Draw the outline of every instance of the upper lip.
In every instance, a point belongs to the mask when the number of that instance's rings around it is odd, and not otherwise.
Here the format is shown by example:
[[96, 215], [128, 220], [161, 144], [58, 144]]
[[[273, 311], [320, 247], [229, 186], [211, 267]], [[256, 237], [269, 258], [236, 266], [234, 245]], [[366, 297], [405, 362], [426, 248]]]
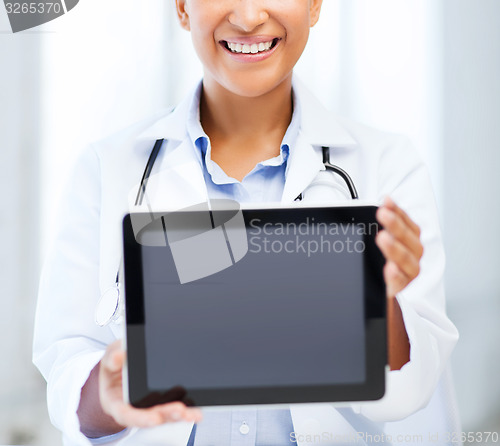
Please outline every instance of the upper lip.
[[233, 37], [225, 39], [221, 39], [220, 42], [223, 42], [239, 44], [247, 44], [249, 45], [270, 42], [276, 39], [279, 39], [279, 37], [274, 36], [258, 35], [260, 36], [238, 37]]

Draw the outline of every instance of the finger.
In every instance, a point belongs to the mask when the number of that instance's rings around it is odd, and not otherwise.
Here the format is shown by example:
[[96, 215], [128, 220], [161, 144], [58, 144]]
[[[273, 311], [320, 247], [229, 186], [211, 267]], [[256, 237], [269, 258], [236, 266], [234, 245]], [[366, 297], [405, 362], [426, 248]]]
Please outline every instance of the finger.
[[109, 373], [102, 369], [99, 378], [99, 397], [103, 410], [108, 414], [114, 417], [124, 403], [123, 396], [121, 373]]
[[161, 412], [163, 417], [165, 421], [175, 422], [180, 421], [191, 421], [193, 416], [196, 415], [196, 411], [193, 409], [188, 409], [183, 402], [174, 402], [156, 406], [156, 409]]
[[111, 351], [107, 351], [101, 362], [106, 372], [111, 373], [121, 372], [125, 359], [125, 355], [124, 351], [116, 349], [112, 349]]
[[200, 409], [196, 408], [190, 408], [186, 407], [184, 403], [180, 402], [174, 402], [156, 406], [151, 409], [161, 412], [164, 422], [176, 422], [180, 421], [197, 422], [201, 421], [202, 417], [202, 413]]
[[119, 350], [122, 350], [122, 342], [121, 340], [117, 340], [107, 346], [106, 351], [107, 352], [111, 353], [111, 352]]
[[183, 403], [175, 402], [144, 409], [138, 409], [124, 403], [120, 406], [116, 406], [113, 415], [116, 421], [121, 424], [133, 427], [150, 427], [160, 425], [165, 423], [185, 421], [186, 422], [198, 422], [201, 418], [201, 412], [197, 409], [187, 409]]
[[117, 340], [107, 346], [105, 353], [101, 361], [101, 363], [105, 366], [111, 366], [114, 364], [110, 363], [110, 359], [113, 355], [113, 354], [122, 350], [121, 341], [122, 340]]
[[411, 251], [400, 242], [393, 237], [388, 231], [382, 230], [377, 234], [376, 243], [388, 261], [394, 262], [401, 271], [409, 277], [410, 281], [417, 277], [420, 271], [419, 261]]
[[377, 210], [377, 219], [391, 235], [407, 247], [419, 260], [423, 254], [423, 247], [419, 237], [406, 223], [402, 217], [394, 211], [386, 207], [382, 207]]
[[203, 418], [203, 414], [201, 410], [197, 408], [188, 408], [186, 411], [187, 421], [189, 421], [197, 423], [201, 422]]
[[146, 409], [137, 409], [123, 402], [120, 404], [116, 404], [111, 409], [110, 414], [115, 420], [119, 424], [130, 427], [144, 428], [156, 426], [160, 425], [164, 423], [164, 417], [157, 411], [153, 411]]
[[384, 268], [384, 278], [386, 283], [387, 289], [387, 293], [388, 297], [394, 297], [405, 288], [411, 282], [410, 278], [403, 273], [394, 262], [387, 262]]
[[388, 196], [385, 198], [384, 205], [388, 208], [396, 212], [405, 222], [412, 230], [416, 234], [420, 237], [421, 233], [421, 229], [408, 215], [402, 208], [398, 206], [392, 198]]

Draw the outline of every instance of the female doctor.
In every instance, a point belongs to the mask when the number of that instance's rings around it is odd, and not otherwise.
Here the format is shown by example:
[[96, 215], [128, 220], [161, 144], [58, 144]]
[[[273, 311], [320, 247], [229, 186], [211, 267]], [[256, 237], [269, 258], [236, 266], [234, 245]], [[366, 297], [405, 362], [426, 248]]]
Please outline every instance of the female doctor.
[[[81, 156], [68, 187], [59, 218], [59, 231], [42, 273], [35, 328], [34, 361], [48, 381], [48, 407], [53, 422], [63, 433], [66, 444], [148, 444], [144, 428], [163, 425], [162, 444], [174, 445], [243, 444], [279, 446], [294, 443], [309, 445], [313, 434], [328, 432], [348, 434], [361, 429], [381, 433], [386, 421], [402, 419], [426, 406], [457, 339], [457, 331], [446, 315], [442, 280], [444, 259], [433, 195], [425, 168], [405, 138], [383, 133], [338, 117], [327, 111], [291, 73], [307, 42], [310, 29], [319, 19], [322, 0], [175, 0], [181, 26], [191, 32], [194, 47], [204, 67], [203, 81], [173, 111], [165, 112], [90, 147]], [[385, 397], [381, 401], [352, 405], [347, 409], [338, 409], [330, 404], [292, 406], [288, 409], [234, 410], [204, 414], [179, 402], [137, 410], [123, 401], [121, 378], [124, 359], [117, 323], [101, 328], [94, 323], [94, 311], [101, 295], [114, 284], [120, 259], [120, 222], [138, 188], [138, 184], [153, 145], [158, 138], [163, 140], [148, 189], [148, 207], [181, 208], [215, 198], [231, 198], [241, 202], [293, 202], [299, 195], [305, 201], [337, 202], [352, 199], [341, 178], [324, 169], [322, 147], [327, 147], [332, 161], [350, 174], [362, 199], [382, 204], [376, 216], [385, 229], [378, 234], [377, 243], [387, 260], [384, 272], [387, 287], [389, 335], [388, 344], [390, 366]]]

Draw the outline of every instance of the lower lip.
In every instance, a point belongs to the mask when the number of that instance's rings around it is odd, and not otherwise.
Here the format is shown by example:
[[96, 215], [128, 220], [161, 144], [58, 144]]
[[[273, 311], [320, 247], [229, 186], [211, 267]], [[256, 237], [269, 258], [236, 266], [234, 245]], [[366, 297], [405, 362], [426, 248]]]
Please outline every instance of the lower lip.
[[272, 56], [277, 49], [281, 43], [281, 39], [279, 39], [275, 46], [269, 50], [253, 54], [251, 53], [243, 54], [245, 53], [235, 53], [228, 49], [226, 47], [224, 43], [220, 43], [221, 46], [226, 53], [234, 60], [241, 63], [250, 63], [259, 62], [264, 60]]

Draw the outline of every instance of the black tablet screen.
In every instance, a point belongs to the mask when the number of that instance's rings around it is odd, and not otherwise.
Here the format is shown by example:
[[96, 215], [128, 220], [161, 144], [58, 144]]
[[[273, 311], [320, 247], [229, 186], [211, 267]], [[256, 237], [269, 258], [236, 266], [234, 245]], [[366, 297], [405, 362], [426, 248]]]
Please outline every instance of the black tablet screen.
[[248, 250], [241, 260], [232, 262], [231, 266], [207, 277], [181, 284], [170, 246], [142, 246], [146, 358], [148, 387], [152, 390], [162, 390], [178, 385], [191, 389], [347, 384], [365, 382], [365, 329], [363, 277], [363, 255], [365, 227], [355, 224], [325, 224], [307, 219], [282, 227], [277, 221], [256, 219], [248, 212], [245, 219]]

